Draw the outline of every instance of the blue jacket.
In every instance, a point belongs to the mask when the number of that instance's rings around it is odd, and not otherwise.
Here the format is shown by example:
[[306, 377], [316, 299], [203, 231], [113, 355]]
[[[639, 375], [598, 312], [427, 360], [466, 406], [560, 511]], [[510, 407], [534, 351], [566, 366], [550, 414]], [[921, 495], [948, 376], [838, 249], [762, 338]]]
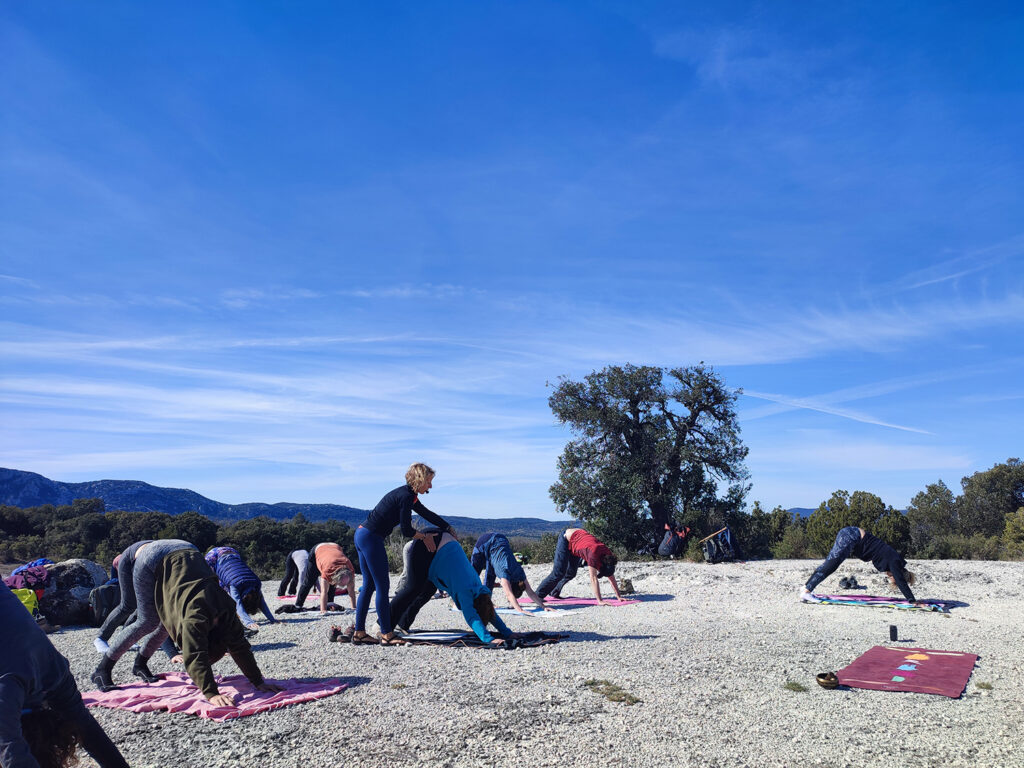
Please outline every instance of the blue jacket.
[[[262, 592], [262, 585], [260, 580], [241, 558], [236, 549], [229, 547], [214, 547], [205, 556], [205, 560], [215, 572], [221, 585], [232, 597], [236, 603], [236, 610], [244, 626], [255, 623], [242, 606], [242, 597], [253, 591]], [[261, 609], [272, 624], [277, 622], [261, 593]]]
[[[439, 588], [447, 592], [455, 604], [462, 612], [467, 623], [482, 642], [489, 643], [494, 639], [474, 607], [473, 602], [477, 595], [491, 593], [482, 583], [470, 564], [459, 542], [450, 542], [438, 548], [428, 570], [428, 579]], [[503, 637], [511, 633], [496, 614], [492, 623]]]
[[509, 540], [503, 534], [491, 532], [485, 534], [478, 538], [472, 553], [472, 565], [477, 574], [486, 569], [485, 584], [489, 589], [493, 589], [497, 579], [505, 578], [512, 582], [525, 581], [526, 577], [524, 569], [516, 560]]

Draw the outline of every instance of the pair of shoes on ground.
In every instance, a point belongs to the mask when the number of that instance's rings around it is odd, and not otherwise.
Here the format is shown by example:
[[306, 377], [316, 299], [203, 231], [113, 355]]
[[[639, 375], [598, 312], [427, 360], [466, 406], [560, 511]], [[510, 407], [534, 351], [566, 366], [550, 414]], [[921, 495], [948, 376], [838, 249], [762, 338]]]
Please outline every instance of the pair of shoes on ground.
[[841, 578], [839, 584], [840, 588], [845, 589], [859, 589], [860, 586], [854, 576]]
[[360, 644], [394, 646], [405, 645], [406, 641], [399, 637], [393, 632], [388, 635], [382, 634], [375, 636], [365, 633], [352, 632], [349, 642], [356, 645]]

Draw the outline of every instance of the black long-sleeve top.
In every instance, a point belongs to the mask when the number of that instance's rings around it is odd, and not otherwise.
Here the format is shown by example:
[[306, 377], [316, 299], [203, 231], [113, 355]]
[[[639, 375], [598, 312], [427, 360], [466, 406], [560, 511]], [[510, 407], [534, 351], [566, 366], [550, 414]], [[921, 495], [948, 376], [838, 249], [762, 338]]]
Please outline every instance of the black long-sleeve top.
[[407, 484], [390, 491], [384, 496], [362, 524], [362, 527], [379, 536], [388, 537], [396, 526], [400, 524], [402, 535], [410, 539], [416, 532], [411, 521], [411, 512], [415, 511], [423, 518], [443, 531], [452, 531], [451, 526], [440, 517], [422, 504], [411, 487]]
[[910, 586], [907, 584], [905, 575], [906, 561], [895, 549], [885, 542], [866, 531], [859, 541], [855, 546], [852, 554], [865, 562], [870, 561], [877, 570], [890, 573], [904, 597], [909, 601], [916, 601]]
[[5, 768], [38, 768], [38, 764], [23, 736], [21, 722], [22, 710], [39, 708], [45, 704], [61, 713], [80, 729], [82, 747], [104, 768], [127, 768], [128, 764], [98, 723], [85, 707], [67, 661], [54, 647], [25, 607], [6, 585], [0, 584], [0, 664], [0, 764]]

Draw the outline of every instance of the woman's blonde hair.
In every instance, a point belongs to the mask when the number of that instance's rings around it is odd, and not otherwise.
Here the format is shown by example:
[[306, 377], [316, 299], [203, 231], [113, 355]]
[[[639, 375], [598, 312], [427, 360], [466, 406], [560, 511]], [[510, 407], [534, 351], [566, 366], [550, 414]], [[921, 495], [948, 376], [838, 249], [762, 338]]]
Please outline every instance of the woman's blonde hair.
[[436, 473], [432, 468], [423, 463], [418, 462], [411, 465], [405, 474], [406, 483], [415, 490], [428, 480], [434, 477]]

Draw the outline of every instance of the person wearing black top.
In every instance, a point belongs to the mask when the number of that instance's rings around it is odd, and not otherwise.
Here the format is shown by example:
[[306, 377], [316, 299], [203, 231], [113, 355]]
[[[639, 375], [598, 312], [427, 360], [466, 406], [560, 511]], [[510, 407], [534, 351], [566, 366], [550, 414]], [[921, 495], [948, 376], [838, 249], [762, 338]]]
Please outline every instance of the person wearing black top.
[[404, 537], [423, 541], [430, 551], [434, 551], [434, 539], [426, 537], [412, 526], [411, 517], [412, 510], [441, 530], [455, 535], [454, 529], [439, 516], [428, 509], [419, 501], [418, 496], [429, 492], [436, 472], [424, 463], [413, 463], [406, 473], [406, 483], [385, 495], [355, 532], [354, 542], [359, 557], [363, 580], [363, 586], [357, 601], [353, 643], [377, 642], [368, 636], [365, 630], [365, 623], [371, 599], [376, 591], [375, 603], [381, 635], [379, 641], [384, 644], [397, 644], [402, 642], [394, 637], [389, 604], [390, 579], [385, 540], [398, 525]]
[[80, 743], [102, 768], [127, 768], [127, 762], [85, 706], [67, 661], [54, 647], [21, 602], [6, 585], [0, 584], [0, 693], [0, 764], [6, 768], [62, 768], [72, 760]]
[[891, 582], [909, 602], [917, 602], [910, 587], [914, 582], [914, 574], [906, 569], [906, 561], [894, 548], [861, 528], [850, 526], [841, 529], [837, 534], [834, 545], [825, 560], [815, 571], [801, 591], [800, 600], [807, 602], [815, 602], [819, 600], [812, 595], [814, 588], [834, 572], [847, 557], [856, 557], [866, 562], [870, 561], [877, 570], [884, 572], [889, 576]]

